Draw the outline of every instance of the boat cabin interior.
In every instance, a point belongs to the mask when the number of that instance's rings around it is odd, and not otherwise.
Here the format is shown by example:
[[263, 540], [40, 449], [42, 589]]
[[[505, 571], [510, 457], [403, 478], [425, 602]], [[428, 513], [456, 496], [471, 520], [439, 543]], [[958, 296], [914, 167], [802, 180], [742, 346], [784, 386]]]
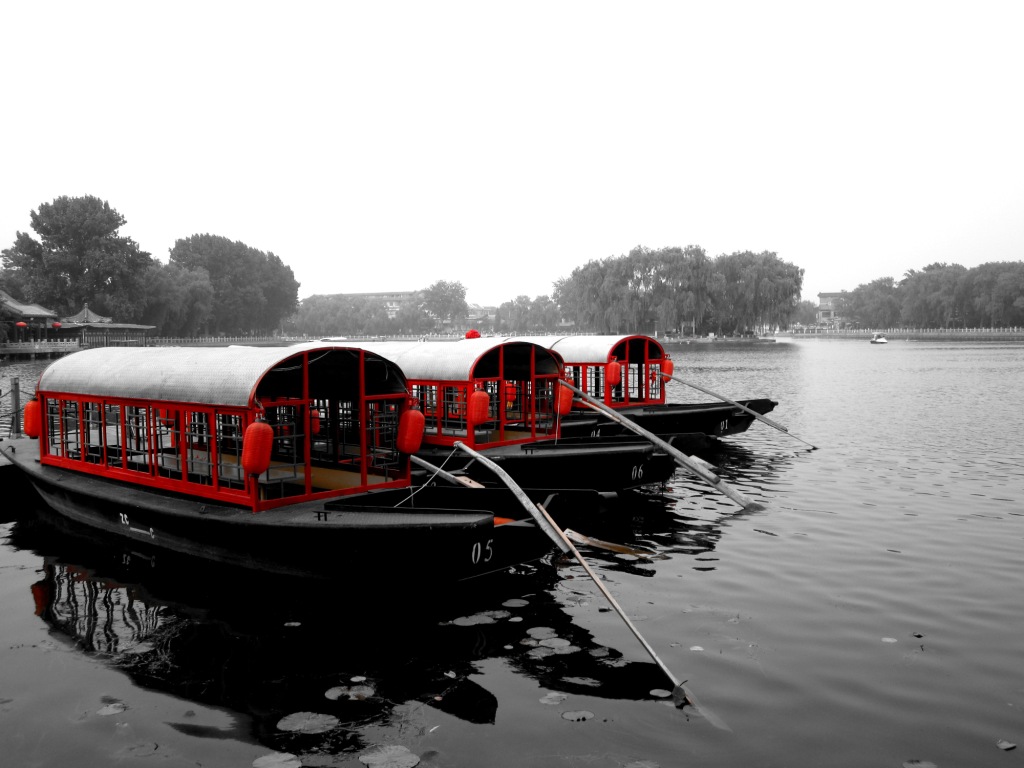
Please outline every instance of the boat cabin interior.
[[558, 380], [562, 374], [560, 359], [549, 350], [537, 344], [488, 338], [476, 338], [449, 342], [359, 342], [360, 347], [371, 350], [398, 364], [408, 379], [412, 396], [417, 400], [425, 418], [424, 442], [434, 445], [451, 446], [458, 440], [475, 449], [534, 441], [557, 436], [558, 425], [555, 413]]
[[[666, 395], [664, 373], [670, 376], [674, 368], [670, 358], [657, 338], [641, 335], [620, 336], [610, 335], [570, 336], [518, 337], [544, 346], [560, 356], [567, 378], [582, 391], [612, 407], [621, 407], [664, 404]], [[586, 406], [577, 402], [573, 408], [587, 410]]]

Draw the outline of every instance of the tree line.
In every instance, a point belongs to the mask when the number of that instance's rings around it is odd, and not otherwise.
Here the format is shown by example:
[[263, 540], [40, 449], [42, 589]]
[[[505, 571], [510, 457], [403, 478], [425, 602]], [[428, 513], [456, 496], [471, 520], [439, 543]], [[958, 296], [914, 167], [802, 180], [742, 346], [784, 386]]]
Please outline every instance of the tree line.
[[842, 295], [835, 304], [836, 313], [850, 324], [868, 328], [908, 327], [933, 329], [1018, 327], [1024, 325], [1024, 262], [989, 262], [970, 269], [958, 264], [934, 263], [919, 270], [909, 270], [898, 283], [893, 277], [879, 278]]
[[787, 325], [799, 303], [804, 270], [782, 260], [774, 253], [745, 251], [709, 258], [703, 248], [692, 245], [685, 248], [674, 247], [652, 250], [638, 245], [628, 255], [589, 262], [556, 282], [553, 297], [563, 316], [575, 323], [577, 328], [600, 333], [646, 332], [704, 334], [713, 332], [719, 335], [739, 334]]
[[298, 284], [291, 269], [274, 253], [265, 253], [222, 236], [197, 234], [176, 241], [166, 265], [141, 249], [132, 239], [119, 234], [126, 219], [106, 202], [91, 196], [63, 197], [42, 205], [30, 214], [32, 228], [38, 237], [18, 231], [14, 244], [0, 252], [0, 287], [15, 298], [44, 306], [65, 317], [77, 313], [88, 303], [90, 310], [122, 322], [157, 326], [161, 335], [177, 336], [256, 333], [273, 331], [297, 309]]
[[[106, 202], [94, 197], [64, 197], [31, 211], [31, 224], [36, 236], [18, 231], [14, 244], [0, 253], [0, 287], [19, 300], [41, 304], [67, 317], [85, 306], [121, 322], [154, 325], [161, 336], [265, 334], [277, 330], [309, 336], [419, 334], [443, 330], [464, 330], [469, 312], [464, 285], [443, 279], [390, 307], [379, 295], [315, 295], [298, 302], [298, 284], [291, 269], [277, 256], [215, 234], [196, 234], [177, 240], [165, 265], [119, 232], [126, 220]], [[519, 296], [498, 306], [493, 318], [473, 318], [483, 331], [509, 334], [555, 332], [566, 325], [586, 333], [737, 334], [814, 321], [815, 303], [799, 300], [804, 271], [771, 252], [736, 252], [711, 258], [697, 245], [653, 250], [639, 245], [625, 255], [590, 261], [554, 283], [551, 295]], [[842, 294], [835, 307], [837, 314], [854, 326], [886, 328], [898, 325], [923, 328], [1024, 326], [1024, 262], [997, 262], [972, 268], [938, 263], [907, 272], [901, 281], [886, 276]]]

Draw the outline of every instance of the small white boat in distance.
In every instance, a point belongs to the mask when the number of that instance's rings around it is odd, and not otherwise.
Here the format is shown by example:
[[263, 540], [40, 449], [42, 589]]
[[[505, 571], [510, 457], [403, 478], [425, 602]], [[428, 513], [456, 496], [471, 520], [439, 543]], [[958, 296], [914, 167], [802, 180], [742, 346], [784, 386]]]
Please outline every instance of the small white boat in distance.
[[887, 344], [887, 339], [885, 335], [881, 333], [873, 333], [869, 343], [876, 344]]

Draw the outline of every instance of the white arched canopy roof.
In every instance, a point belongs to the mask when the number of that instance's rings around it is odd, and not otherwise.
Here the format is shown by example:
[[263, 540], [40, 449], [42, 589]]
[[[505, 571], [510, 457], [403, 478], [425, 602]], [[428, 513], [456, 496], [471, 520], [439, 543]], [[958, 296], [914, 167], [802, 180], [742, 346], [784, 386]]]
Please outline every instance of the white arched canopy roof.
[[[37, 389], [41, 393], [57, 393], [98, 397], [193, 403], [249, 408], [255, 398], [261, 396], [303, 397], [304, 376], [308, 376], [310, 397], [357, 397], [362, 389], [367, 395], [407, 391], [405, 377], [396, 365], [371, 352], [364, 352], [344, 345], [316, 344], [297, 347], [107, 347], [81, 351], [55, 361], [41, 374]], [[365, 386], [360, 383], [360, 357], [364, 359]]]
[[613, 356], [620, 361], [641, 362], [646, 359], [655, 360], [666, 357], [664, 349], [658, 340], [648, 336], [647, 335], [597, 335], [514, 337], [516, 340], [529, 341], [543, 346], [559, 354], [567, 365], [590, 364], [604, 364], [611, 361]]
[[452, 341], [389, 341], [345, 342], [345, 346], [353, 346], [373, 352], [397, 364], [410, 380], [465, 381], [502, 375], [508, 380], [526, 380], [532, 375], [558, 375], [562, 372], [559, 357], [543, 346], [526, 340], [507, 340], [489, 337]]

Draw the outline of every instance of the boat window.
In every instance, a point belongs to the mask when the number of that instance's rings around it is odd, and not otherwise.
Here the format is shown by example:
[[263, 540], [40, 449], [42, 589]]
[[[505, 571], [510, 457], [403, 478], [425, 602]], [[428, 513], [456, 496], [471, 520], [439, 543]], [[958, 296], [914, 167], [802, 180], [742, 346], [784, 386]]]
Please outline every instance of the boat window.
[[82, 405], [82, 413], [84, 425], [85, 443], [85, 453], [84, 458], [86, 462], [94, 464], [102, 464], [105, 457], [106, 434], [103, 407], [101, 402], [85, 401]]
[[178, 432], [180, 424], [180, 410], [176, 408], [156, 408], [154, 415], [154, 431], [153, 436], [157, 475], [173, 479], [182, 479]]
[[205, 485], [212, 485], [213, 479], [213, 467], [211, 457], [210, 432], [210, 414], [203, 411], [187, 411], [186, 426], [184, 436], [185, 457], [188, 481]]
[[261, 492], [264, 498], [282, 498], [288, 496], [301, 495], [305, 494], [305, 435], [299, 418], [301, 406], [288, 404], [265, 407], [265, 418], [274, 430], [272, 445], [270, 466], [259, 478]]
[[123, 462], [122, 417], [122, 407], [117, 404], [105, 403], [103, 409], [103, 420], [105, 424], [105, 434], [107, 446], [106, 453], [107, 465], [113, 467], [121, 467]]
[[623, 364], [623, 377], [626, 387], [620, 386], [613, 388], [613, 402], [624, 402], [628, 400], [636, 400], [642, 398], [641, 387], [643, 383], [642, 369], [642, 365], [634, 363], [627, 364]]
[[149, 408], [144, 406], [124, 406], [125, 468], [135, 471], [149, 473], [150, 469], [148, 422]]
[[78, 408], [77, 401], [62, 400], [57, 398], [45, 398], [46, 414], [47, 452], [53, 456], [77, 459], [81, 459]]
[[442, 389], [443, 395], [442, 430], [443, 434], [465, 435], [466, 425], [466, 386], [447, 386]]
[[244, 488], [244, 470], [242, 466], [243, 429], [241, 416], [237, 414], [227, 414], [218, 412], [215, 416], [216, 428], [218, 471], [218, 482], [223, 487]]
[[399, 468], [399, 454], [397, 450], [398, 416], [397, 400], [367, 402], [368, 418], [367, 441], [367, 472], [389, 478], [396, 476]]
[[603, 392], [604, 370], [602, 366], [594, 365], [584, 366], [585, 376], [585, 386], [581, 388], [591, 396], [598, 399], [603, 400]]

